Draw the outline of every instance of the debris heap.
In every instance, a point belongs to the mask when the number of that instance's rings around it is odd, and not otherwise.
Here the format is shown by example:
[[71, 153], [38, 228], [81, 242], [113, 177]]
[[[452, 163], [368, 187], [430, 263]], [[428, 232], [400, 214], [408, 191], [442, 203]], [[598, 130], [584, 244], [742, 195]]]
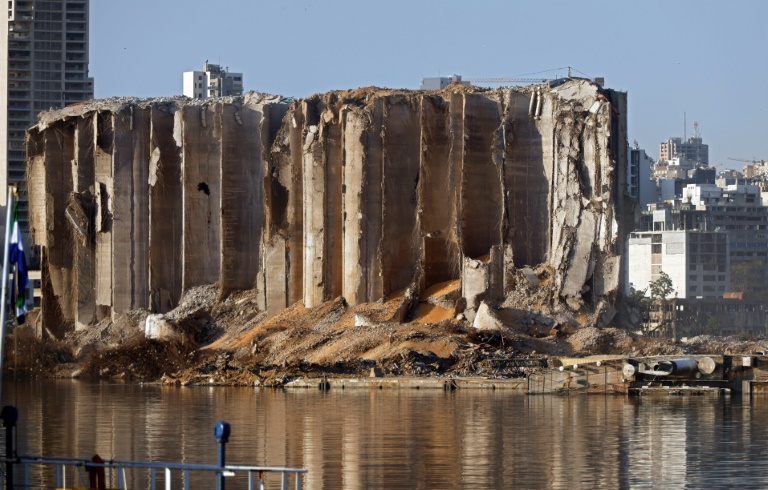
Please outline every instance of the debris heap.
[[35, 243], [42, 246], [43, 323], [55, 336], [140, 307], [161, 314], [174, 308], [187, 289], [217, 282], [222, 291], [257, 289], [260, 309], [271, 317], [299, 301], [309, 308], [342, 295], [350, 305], [378, 301], [399, 290], [412, 299], [434, 284], [459, 279], [469, 321], [483, 302], [498, 305], [515, 292], [517, 269], [545, 266], [551, 273], [552, 304], [575, 310], [590, 310], [599, 321], [610, 320], [618, 288], [624, 237], [632, 221], [625, 190], [626, 132], [626, 94], [602, 88], [588, 81], [568, 79], [537, 86], [489, 90], [457, 85], [435, 92], [373, 89], [328, 92], [297, 101], [252, 92], [242, 97], [215, 99], [107, 99], [43, 113], [27, 137], [30, 225]]

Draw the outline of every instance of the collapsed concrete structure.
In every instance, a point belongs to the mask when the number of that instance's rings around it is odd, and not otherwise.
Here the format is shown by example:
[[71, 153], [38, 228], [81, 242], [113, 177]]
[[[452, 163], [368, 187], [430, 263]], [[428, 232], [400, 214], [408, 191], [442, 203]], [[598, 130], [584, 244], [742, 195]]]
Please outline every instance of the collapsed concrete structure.
[[35, 243], [42, 247], [44, 325], [54, 336], [137, 307], [166, 313], [189, 287], [218, 282], [223, 291], [257, 288], [262, 308], [272, 315], [299, 301], [309, 308], [341, 295], [351, 304], [374, 302], [405, 288], [411, 296], [440, 281], [460, 279], [469, 319], [483, 301], [494, 305], [514, 287], [514, 269], [545, 264], [552, 270], [553, 302], [576, 309], [586, 306], [609, 320], [618, 290], [623, 242], [633, 220], [625, 192], [626, 128], [626, 94], [602, 88], [586, 80], [563, 80], [539, 86], [490, 90], [459, 86], [433, 92], [371, 89], [331, 92], [293, 101], [252, 93], [240, 97], [195, 101], [187, 99], [108, 99], [43, 113], [27, 137], [30, 222]]

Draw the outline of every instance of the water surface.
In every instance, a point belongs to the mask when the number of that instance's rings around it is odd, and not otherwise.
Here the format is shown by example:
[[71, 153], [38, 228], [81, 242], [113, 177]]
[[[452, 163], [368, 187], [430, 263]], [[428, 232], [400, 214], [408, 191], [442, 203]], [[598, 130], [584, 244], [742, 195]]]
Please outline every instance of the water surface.
[[[412, 488], [727, 488], [768, 488], [768, 399], [693, 397], [628, 398], [621, 396], [531, 396], [494, 390], [462, 390], [451, 392], [423, 390], [287, 390], [211, 387], [176, 387], [82, 382], [71, 380], [38, 380], [4, 384], [3, 401], [16, 404], [20, 412], [19, 453], [53, 456], [91, 457], [95, 452], [105, 458], [202, 463], [216, 463], [217, 453], [212, 427], [219, 419], [230, 422], [233, 433], [227, 448], [227, 463], [308, 468], [305, 489]], [[143, 478], [136, 477], [131, 488], [149, 488]], [[198, 482], [193, 488], [212, 488], [212, 482]], [[227, 488], [245, 488], [232, 481]]]

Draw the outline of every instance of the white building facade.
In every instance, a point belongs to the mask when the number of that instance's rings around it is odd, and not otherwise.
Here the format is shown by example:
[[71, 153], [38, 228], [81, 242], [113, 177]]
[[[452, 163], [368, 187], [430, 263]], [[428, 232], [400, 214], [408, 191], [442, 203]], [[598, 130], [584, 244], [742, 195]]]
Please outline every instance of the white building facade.
[[203, 71], [192, 71], [183, 73], [183, 95], [196, 99], [203, 99], [211, 97], [238, 96], [243, 95], [243, 74], [230, 72], [226, 69], [216, 64], [210, 64], [206, 60]]
[[649, 288], [651, 283], [659, 279], [662, 271], [666, 273], [672, 281], [674, 292], [668, 297], [684, 299], [695, 298], [722, 297], [728, 289], [730, 278], [729, 246], [727, 233], [719, 231], [670, 230], [664, 231], [635, 232], [630, 235], [627, 256], [628, 264], [625, 291], [628, 295], [631, 289], [650, 292]]

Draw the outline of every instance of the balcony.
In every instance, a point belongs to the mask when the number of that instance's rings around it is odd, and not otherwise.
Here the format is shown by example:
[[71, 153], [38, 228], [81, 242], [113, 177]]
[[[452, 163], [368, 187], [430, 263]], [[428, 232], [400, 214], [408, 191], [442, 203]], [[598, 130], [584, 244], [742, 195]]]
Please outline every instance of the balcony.
[[18, 101], [27, 102], [30, 100], [31, 96], [29, 92], [10, 92], [9, 90], [8, 96], [8, 100], [11, 101]]
[[31, 77], [29, 72], [14, 72], [9, 74], [8, 78], [11, 82], [15, 81], [22, 82], [27, 82], [31, 81]]
[[8, 116], [8, 121], [16, 121], [23, 122], [34, 121], [34, 117], [30, 112], [25, 113], [11, 112]]
[[24, 23], [25, 24], [13, 22], [9, 24], [9, 32], [16, 33], [26, 33], [30, 32], [30, 28], [28, 24]]
[[15, 92], [19, 93], [27, 91], [31, 89], [30, 83], [22, 81], [14, 80], [9, 80], [8, 89]]

